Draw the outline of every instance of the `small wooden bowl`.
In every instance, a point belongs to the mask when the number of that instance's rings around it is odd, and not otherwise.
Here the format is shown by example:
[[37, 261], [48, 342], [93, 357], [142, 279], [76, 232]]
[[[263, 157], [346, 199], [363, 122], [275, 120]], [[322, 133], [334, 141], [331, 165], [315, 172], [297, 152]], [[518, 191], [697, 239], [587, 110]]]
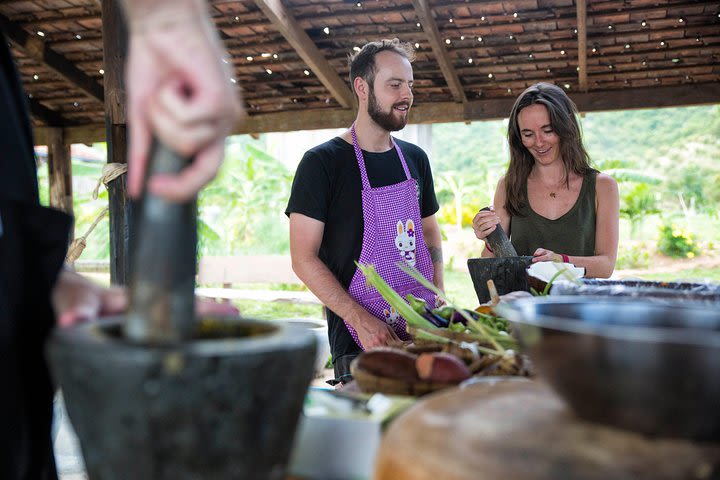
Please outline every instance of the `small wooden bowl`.
[[454, 387], [458, 384], [452, 383], [431, 383], [420, 380], [410, 381], [378, 376], [368, 372], [358, 367], [358, 360], [357, 358], [351, 362], [351, 373], [361, 390], [366, 393], [379, 393], [395, 395], [399, 395], [420, 396], [450, 387]]

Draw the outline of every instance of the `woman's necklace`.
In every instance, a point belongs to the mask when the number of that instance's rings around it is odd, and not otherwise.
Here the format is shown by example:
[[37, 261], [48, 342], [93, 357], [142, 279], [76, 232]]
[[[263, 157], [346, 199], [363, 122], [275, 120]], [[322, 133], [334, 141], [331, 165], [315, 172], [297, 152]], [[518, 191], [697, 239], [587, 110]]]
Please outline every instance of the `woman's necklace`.
[[557, 195], [556, 192], [552, 191], [549, 194], [550, 197], [554, 199], [558, 196]]

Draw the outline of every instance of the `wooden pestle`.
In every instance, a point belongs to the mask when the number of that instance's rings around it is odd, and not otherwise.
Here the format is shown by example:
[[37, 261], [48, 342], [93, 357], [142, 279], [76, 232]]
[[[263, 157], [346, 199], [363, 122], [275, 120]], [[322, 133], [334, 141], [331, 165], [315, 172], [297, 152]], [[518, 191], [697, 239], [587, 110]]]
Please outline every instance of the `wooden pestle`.
[[[500, 224], [497, 224], [496, 227], [485, 239], [495, 257], [498, 258], [513, 257], [517, 257], [517, 253], [504, 230]], [[490, 211], [490, 207], [483, 207], [481, 211], [485, 210]]]
[[[139, 213], [134, 223], [136, 241], [131, 244], [131, 256], [130, 303], [127, 319], [123, 326], [123, 332], [126, 338], [137, 343], [171, 343], [181, 341], [192, 336], [195, 328], [194, 294], [195, 284], [197, 236], [197, 211], [196, 198], [182, 203], [172, 202], [155, 196], [145, 188], [139, 207]], [[191, 159], [181, 157], [155, 140], [144, 179], [145, 183], [153, 174], [178, 173]]]

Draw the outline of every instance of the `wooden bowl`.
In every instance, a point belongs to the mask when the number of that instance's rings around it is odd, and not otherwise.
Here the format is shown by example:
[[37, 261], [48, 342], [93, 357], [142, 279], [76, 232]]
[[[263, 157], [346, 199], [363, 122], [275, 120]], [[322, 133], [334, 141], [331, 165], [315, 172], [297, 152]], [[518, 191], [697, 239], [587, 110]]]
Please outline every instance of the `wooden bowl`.
[[458, 384], [452, 383], [432, 383], [419, 380], [415, 381], [407, 381], [386, 377], [377, 376], [363, 369], [358, 367], [358, 356], [351, 364], [351, 373], [361, 390], [366, 393], [379, 393], [395, 395], [402, 395], [419, 396], [447, 388], [456, 386]]

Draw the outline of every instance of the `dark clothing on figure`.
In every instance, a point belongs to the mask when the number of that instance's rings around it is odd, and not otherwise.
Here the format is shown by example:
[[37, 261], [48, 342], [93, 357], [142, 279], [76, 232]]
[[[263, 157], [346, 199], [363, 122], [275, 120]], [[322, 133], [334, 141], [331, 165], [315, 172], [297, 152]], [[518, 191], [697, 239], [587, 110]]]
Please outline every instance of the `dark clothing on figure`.
[[27, 108], [27, 98], [22, 88], [6, 41], [2, 31], [0, 31], [0, 39], [3, 43], [0, 47], [0, 194], [4, 198], [27, 203], [38, 203], [38, 191], [32, 134]]
[[[325, 224], [319, 257], [346, 290], [349, 286], [356, 269], [355, 261], [360, 257], [363, 238], [363, 212], [361, 196], [362, 185], [360, 173], [353, 146], [338, 136], [306, 152], [298, 167], [293, 183], [290, 199], [285, 214], [298, 213], [319, 220]], [[426, 154], [420, 147], [401, 140], [396, 140], [406, 160], [411, 176], [417, 180], [421, 216], [425, 218], [436, 213], [439, 207], [435, 194], [430, 164]], [[407, 179], [395, 148], [385, 152], [377, 153], [363, 151], [370, 183], [373, 188], [399, 183]], [[329, 329], [329, 338], [333, 360], [348, 355], [357, 355], [361, 350], [351, 336], [340, 317], [327, 308], [326, 312]]]
[[52, 403], [54, 391], [45, 360], [44, 343], [54, 323], [54, 317], [50, 303], [50, 292], [64, 259], [71, 223], [68, 215], [39, 206], [32, 136], [23, 93], [4, 37], [0, 37], [4, 44], [0, 48], [0, 356], [0, 378], [3, 388], [0, 399], [0, 477], [4, 480], [46, 480], [57, 479], [51, 445]]
[[[596, 218], [596, 183], [597, 171], [592, 170], [585, 175], [577, 201], [567, 213], [555, 220], [551, 220], [538, 214], [527, 204], [520, 209], [522, 216], [512, 216], [510, 222], [510, 240], [519, 255], [532, 255], [537, 249], [542, 247], [556, 252], [561, 252], [570, 256], [595, 256]], [[527, 185], [525, 185], [525, 198], [527, 198]]]

